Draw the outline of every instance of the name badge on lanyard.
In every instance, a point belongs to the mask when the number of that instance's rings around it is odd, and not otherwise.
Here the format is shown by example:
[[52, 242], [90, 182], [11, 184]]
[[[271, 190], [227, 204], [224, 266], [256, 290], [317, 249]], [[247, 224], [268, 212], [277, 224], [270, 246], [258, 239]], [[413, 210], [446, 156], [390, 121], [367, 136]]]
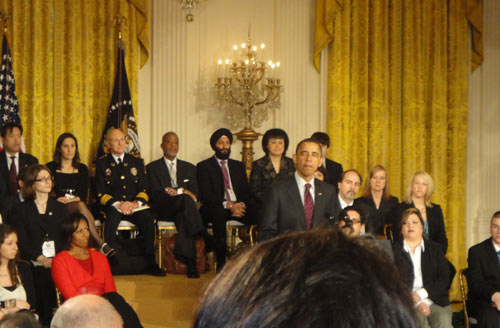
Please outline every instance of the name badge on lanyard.
[[50, 258], [54, 257], [56, 253], [55, 250], [55, 244], [54, 240], [50, 240], [48, 239], [48, 235], [46, 234], [44, 243], [42, 245], [42, 253], [44, 257]]

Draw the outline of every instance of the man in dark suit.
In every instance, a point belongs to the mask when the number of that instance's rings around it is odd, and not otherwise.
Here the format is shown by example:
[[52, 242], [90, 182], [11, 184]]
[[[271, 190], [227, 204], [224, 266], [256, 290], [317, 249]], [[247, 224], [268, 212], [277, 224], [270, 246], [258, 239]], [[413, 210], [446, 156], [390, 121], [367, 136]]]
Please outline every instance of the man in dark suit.
[[154, 256], [154, 247], [155, 231], [154, 220], [148, 209], [139, 209], [148, 202], [147, 187], [148, 183], [144, 168], [143, 160], [125, 153], [126, 144], [124, 135], [119, 129], [113, 129], [108, 132], [106, 143], [111, 152], [96, 161], [95, 193], [106, 214], [105, 235], [105, 241], [116, 250], [120, 248], [117, 242], [116, 231], [121, 220], [127, 220], [138, 226], [144, 239], [145, 253], [150, 266], [150, 271], [153, 275], [162, 276], [166, 273], [157, 266]]
[[311, 139], [305, 139], [300, 142], [293, 157], [296, 168], [294, 176], [285, 179], [272, 185], [264, 198], [262, 214], [258, 223], [259, 240], [266, 240], [286, 232], [307, 230], [321, 226], [330, 225], [333, 219], [333, 213], [339, 212], [335, 202], [336, 192], [334, 187], [317, 179], [314, 179], [314, 174], [322, 162], [320, 144]]
[[474, 246], [469, 249], [468, 260], [468, 271], [467, 278], [469, 289], [467, 303], [469, 314], [478, 320], [478, 327], [500, 327], [500, 229], [500, 211], [497, 211], [492, 217], [490, 224], [491, 237]]
[[2, 214], [5, 218], [9, 216], [13, 206], [21, 201], [20, 197], [18, 182], [18, 173], [29, 165], [38, 163], [38, 159], [30, 154], [20, 152], [22, 141], [23, 129], [20, 124], [12, 123], [6, 123], [0, 130], [3, 146], [3, 151], [0, 152], [0, 173], [1, 177], [0, 182], [0, 195], [2, 199], [1, 206]]
[[331, 184], [337, 189], [337, 183], [340, 182], [341, 176], [343, 172], [343, 168], [341, 164], [326, 158], [327, 151], [330, 145], [330, 138], [327, 133], [321, 132], [316, 132], [311, 136], [311, 140], [312, 139], [320, 144], [322, 152], [323, 163], [322, 164], [325, 168], [327, 172], [325, 179], [325, 181]]
[[163, 136], [161, 147], [164, 153], [163, 157], [147, 165], [147, 170], [151, 191], [151, 204], [154, 212], [163, 220], [173, 220], [175, 222], [178, 233], [174, 249], [174, 253], [178, 259], [186, 263], [188, 267], [187, 278], [199, 278], [199, 274], [196, 269], [194, 240], [197, 235], [203, 236], [207, 244], [210, 244], [211, 238], [207, 233], [204, 226], [196, 204], [199, 193], [198, 189], [196, 173], [196, 168], [193, 164], [181, 160], [176, 157], [179, 147], [179, 139], [175, 132], [168, 132]]
[[200, 211], [204, 221], [213, 223], [213, 228], [216, 246], [217, 271], [221, 270], [225, 263], [226, 257], [226, 222], [229, 220], [237, 220], [247, 225], [252, 223], [250, 218], [246, 216], [246, 207], [249, 203], [250, 197], [250, 191], [244, 163], [229, 158], [233, 137], [231, 132], [228, 129], [222, 128], [213, 133], [210, 139], [211, 148], [215, 151], [215, 155], [197, 164], [197, 174], [200, 190], [200, 199], [202, 203]]

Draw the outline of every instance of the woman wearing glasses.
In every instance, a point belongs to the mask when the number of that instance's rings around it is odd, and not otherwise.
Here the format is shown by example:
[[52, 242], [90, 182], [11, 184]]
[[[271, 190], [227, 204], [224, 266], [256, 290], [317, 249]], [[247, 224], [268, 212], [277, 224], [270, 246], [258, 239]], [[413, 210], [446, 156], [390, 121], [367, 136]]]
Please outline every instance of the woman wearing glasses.
[[89, 187], [89, 172], [87, 166], [80, 162], [80, 158], [77, 139], [73, 134], [67, 132], [60, 135], [57, 140], [52, 162], [47, 163], [47, 166], [51, 171], [54, 177], [54, 191], [58, 201], [66, 205], [68, 212], [73, 213], [77, 212], [82, 214], [88, 219], [89, 223], [90, 234], [97, 244], [102, 253], [108, 256], [112, 256], [115, 252], [99, 235], [96, 230], [94, 217], [86, 205]]
[[55, 290], [50, 271], [52, 260], [58, 250], [62, 248], [59, 229], [61, 223], [67, 212], [65, 205], [50, 196], [53, 184], [53, 178], [50, 170], [46, 166], [35, 164], [27, 167], [24, 173], [24, 184], [22, 190], [22, 194], [25, 201], [15, 206], [11, 222], [18, 234], [21, 258], [32, 263], [34, 267], [34, 277], [36, 294], [41, 296], [37, 298], [37, 309], [43, 325], [49, 325], [52, 317], [52, 310], [56, 303]]

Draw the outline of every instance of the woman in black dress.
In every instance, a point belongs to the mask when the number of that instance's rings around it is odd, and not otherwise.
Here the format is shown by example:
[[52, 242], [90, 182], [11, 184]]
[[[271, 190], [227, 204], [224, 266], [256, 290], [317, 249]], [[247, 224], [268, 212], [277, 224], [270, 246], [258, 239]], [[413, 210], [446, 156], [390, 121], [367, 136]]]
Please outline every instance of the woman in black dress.
[[59, 230], [63, 219], [67, 213], [66, 206], [50, 196], [53, 184], [53, 178], [50, 170], [45, 166], [38, 164], [34, 164], [27, 167], [24, 172], [24, 183], [22, 187], [22, 193], [25, 201], [16, 205], [13, 210], [12, 224], [18, 234], [20, 254], [21, 258], [33, 264], [34, 279], [37, 298], [37, 308], [42, 325], [49, 325], [52, 318], [52, 310], [56, 303], [55, 287], [52, 280], [50, 271], [53, 258], [58, 251], [62, 249], [62, 244]]
[[285, 131], [281, 129], [269, 129], [264, 135], [262, 141], [262, 146], [265, 156], [253, 162], [251, 171], [249, 184], [252, 198], [252, 206], [256, 214], [260, 210], [265, 192], [274, 182], [293, 175], [295, 171], [295, 166], [292, 159], [285, 156], [289, 143], [288, 137]]
[[[397, 206], [394, 217], [395, 221], [394, 227], [398, 225], [403, 212], [409, 208], [417, 208], [420, 212], [424, 221], [424, 230], [427, 237], [431, 240], [441, 245], [444, 253], [446, 254], [448, 243], [445, 227], [443, 213], [441, 207], [437, 204], [430, 202], [434, 191], [434, 183], [432, 178], [427, 172], [419, 171], [413, 175], [407, 188], [406, 195], [404, 201]], [[400, 234], [395, 233], [395, 238], [401, 237]]]
[[95, 226], [95, 219], [86, 204], [89, 187], [89, 172], [87, 166], [80, 162], [77, 139], [72, 133], [63, 133], [58, 138], [53, 156], [53, 161], [48, 163], [47, 166], [51, 171], [54, 177], [54, 191], [59, 202], [64, 203], [70, 213], [78, 212], [84, 215], [88, 219], [90, 232], [92, 237], [106, 256], [110, 256], [114, 254], [114, 250], [99, 236]]
[[390, 194], [388, 177], [387, 172], [382, 165], [376, 165], [370, 170], [369, 177], [366, 181], [363, 195], [354, 201], [354, 206], [362, 210], [366, 218], [366, 224], [365, 226], [366, 232], [378, 235], [384, 235], [384, 227], [386, 223], [392, 223], [388, 217], [391, 212], [399, 203], [398, 199]]

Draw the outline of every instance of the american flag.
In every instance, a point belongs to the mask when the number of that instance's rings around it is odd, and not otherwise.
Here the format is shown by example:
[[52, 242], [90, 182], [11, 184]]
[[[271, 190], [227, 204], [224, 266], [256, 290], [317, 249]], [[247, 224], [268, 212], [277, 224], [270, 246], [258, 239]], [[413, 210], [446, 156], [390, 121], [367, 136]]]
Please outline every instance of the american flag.
[[[0, 128], [6, 123], [9, 122], [20, 124], [21, 120], [19, 112], [19, 107], [15, 87], [15, 81], [12, 66], [12, 60], [7, 37], [4, 33], [3, 37], [2, 48], [2, 57], [0, 73]], [[24, 141], [21, 147], [24, 152]]]
[[115, 78], [113, 92], [106, 124], [101, 139], [98, 150], [98, 158], [107, 153], [108, 151], [106, 144], [106, 136], [109, 130], [115, 128], [121, 129], [126, 136], [127, 146], [126, 152], [137, 157], [140, 157], [140, 149], [137, 130], [132, 103], [132, 102], [124, 60], [124, 50], [119, 46], [118, 53], [117, 70]]

